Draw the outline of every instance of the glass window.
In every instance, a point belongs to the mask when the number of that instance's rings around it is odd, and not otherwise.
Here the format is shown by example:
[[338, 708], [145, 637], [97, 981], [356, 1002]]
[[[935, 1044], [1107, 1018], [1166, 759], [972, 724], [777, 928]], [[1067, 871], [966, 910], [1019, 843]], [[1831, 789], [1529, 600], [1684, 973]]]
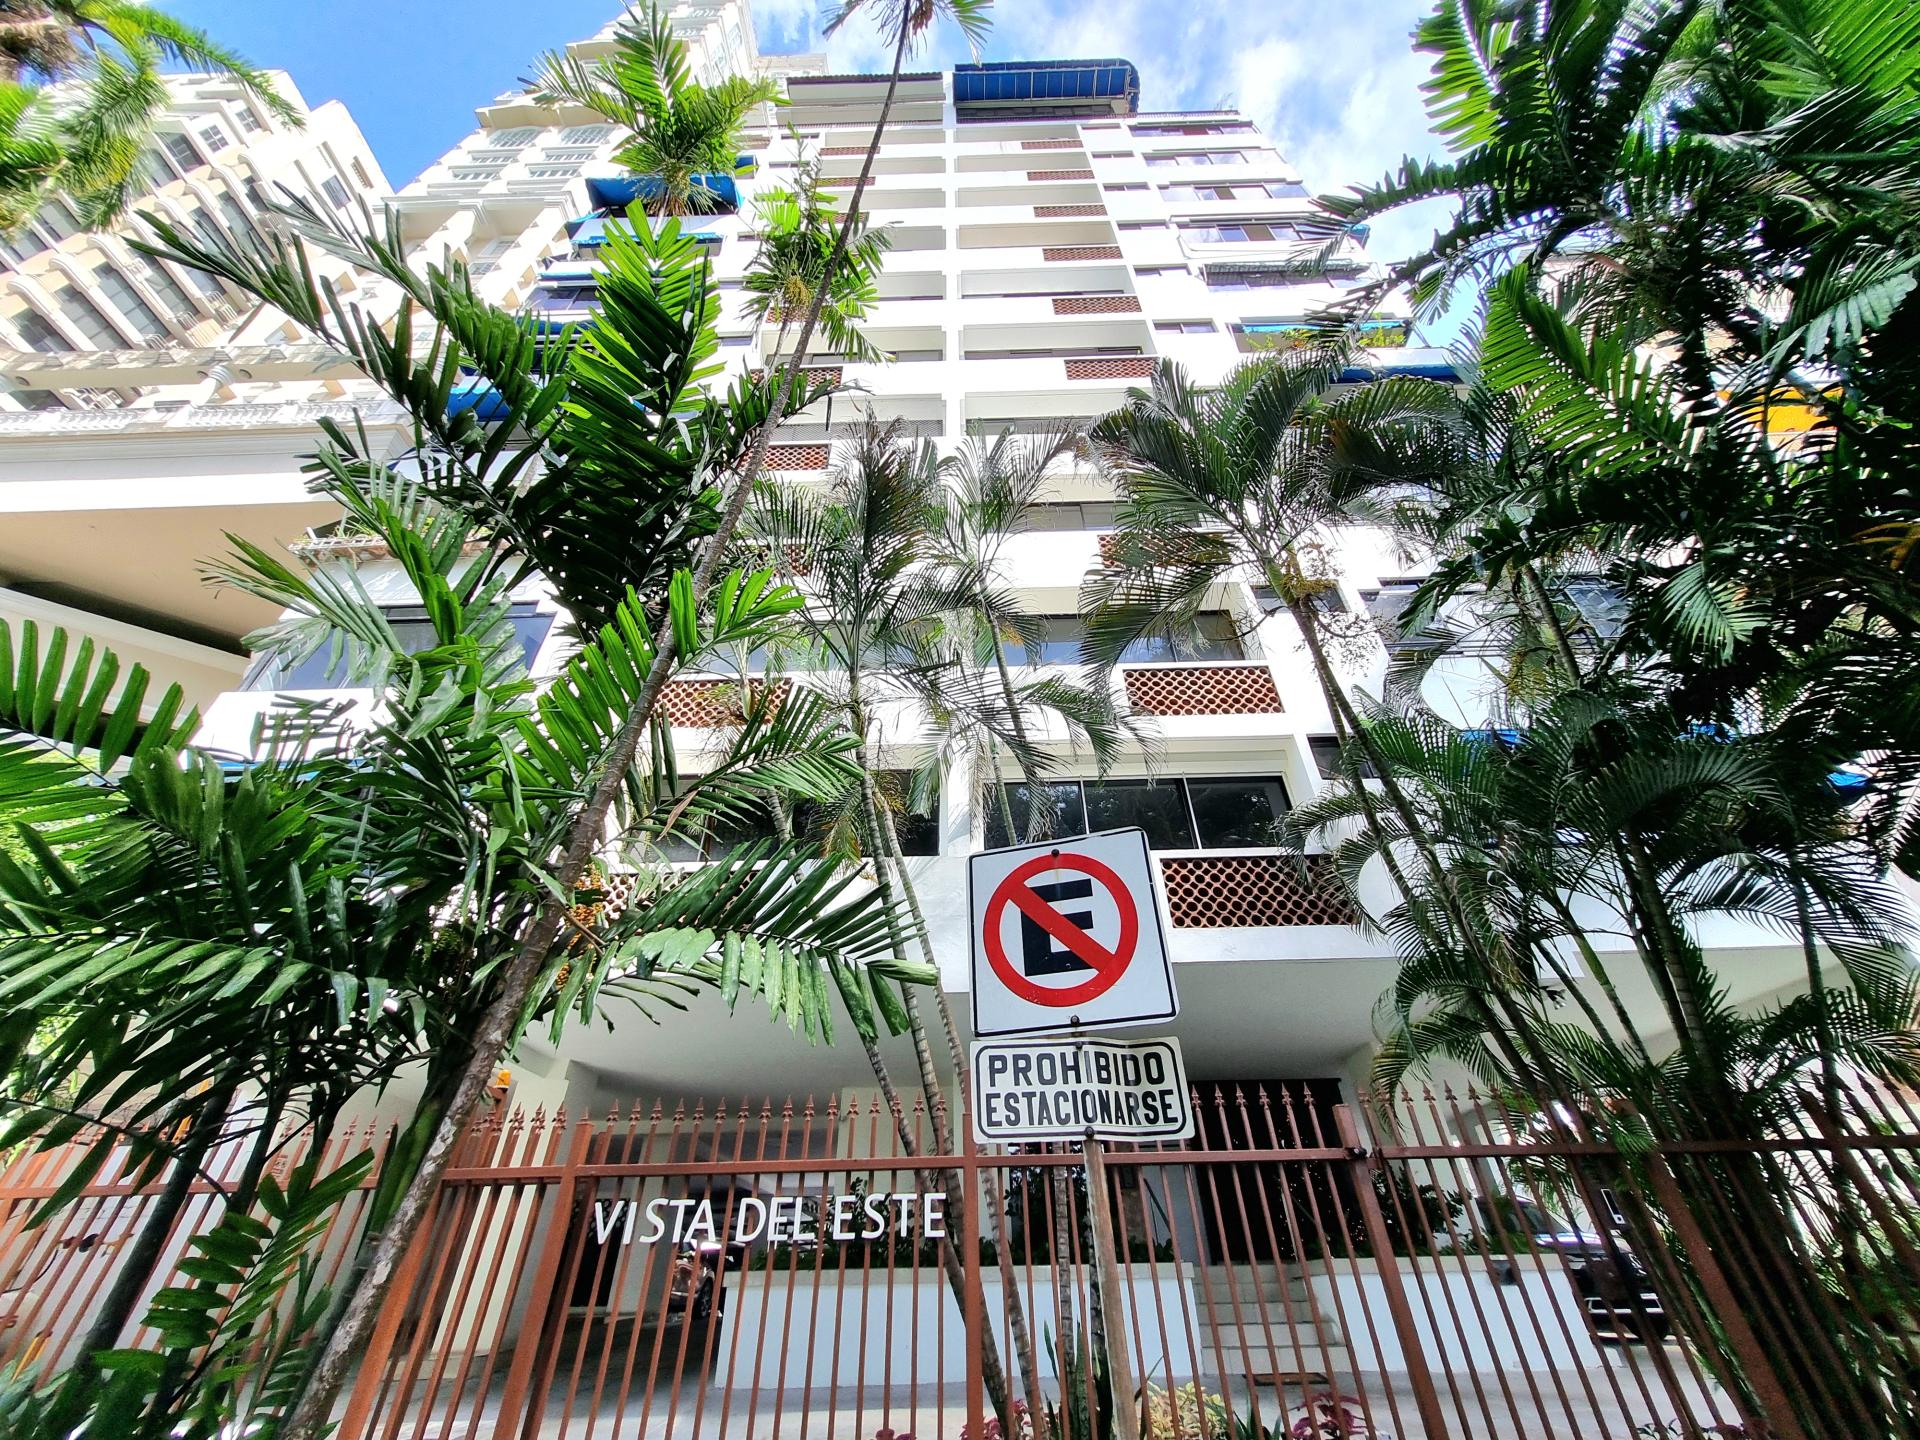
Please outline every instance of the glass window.
[[1212, 322], [1203, 320], [1175, 320], [1173, 321], [1155, 321], [1154, 328], [1157, 332], [1168, 333], [1201, 334], [1215, 332], [1215, 326]]
[[1101, 189], [1106, 192], [1134, 192], [1145, 191], [1148, 187], [1146, 182], [1116, 182], [1104, 184]]
[[[1032, 824], [1032, 833], [1041, 838], [1087, 834], [1085, 805], [1080, 781], [1042, 783], [1038, 789], [1038, 812]], [[1024, 782], [1003, 786], [1015, 826], [1024, 832], [1029, 831], [1028, 787]], [[1002, 847], [1016, 842], [1006, 832], [1003, 807], [996, 803], [989, 810], [986, 826], [986, 843], [988, 848]]]
[[1187, 782], [1201, 849], [1264, 848], [1280, 844], [1279, 824], [1287, 809], [1287, 798], [1280, 780], [1264, 778], [1224, 779], [1194, 779]]
[[223, 190], [216, 199], [222, 215], [236, 236], [246, 236], [254, 226], [252, 220], [234, 197]]
[[203, 160], [197, 148], [186, 134], [178, 132], [160, 132], [158, 139], [176, 165], [183, 171], [190, 170], [202, 164]]
[[101, 291], [141, 332], [143, 338], [164, 336], [167, 332], [166, 324], [138, 294], [125, 276], [112, 266], [102, 265], [93, 272], [96, 283]]
[[1194, 830], [1180, 780], [1105, 780], [1083, 782], [1088, 832], [1133, 827], [1144, 829], [1152, 849], [1195, 849]]
[[194, 307], [193, 301], [184, 288], [160, 264], [149, 258], [144, 261], [144, 275], [149, 286], [181, 317], [190, 321], [193, 317]]
[[362, 189], [372, 189], [372, 182], [366, 169], [359, 159], [354, 158], [349, 161], [350, 169], [356, 181]]
[[485, 144], [506, 148], [522, 148], [532, 143], [539, 132], [536, 128], [526, 127], [499, 131], [487, 132]]
[[[565, 178], [579, 174], [579, 165], [566, 165], [564, 166], [531, 166], [527, 173], [532, 178]], [[460, 178], [456, 173], [456, 178]]]
[[12, 324], [29, 348], [40, 353], [57, 353], [70, 350], [71, 346], [46, 319], [31, 309], [22, 309], [9, 317]]
[[611, 127], [604, 125], [573, 126], [562, 130], [559, 136], [560, 143], [568, 145], [597, 145], [604, 142], [611, 134]]
[[1128, 644], [1120, 656], [1121, 662], [1236, 660], [1245, 659], [1245, 650], [1231, 616], [1224, 612], [1201, 612], [1190, 626], [1142, 635]]
[[[344, 656], [333, 657], [330, 646], [323, 645], [318, 652], [291, 666], [264, 663], [248, 678], [247, 689], [289, 691], [339, 688], [347, 684], [348, 669]], [[423, 606], [386, 606], [382, 610], [403, 652], [417, 653], [434, 647], [438, 636]], [[553, 622], [554, 615], [540, 612], [533, 602], [512, 604], [508, 617], [520, 646], [522, 662], [530, 667]]]
[[1024, 518], [1024, 529], [1031, 531], [1073, 531], [1112, 528], [1116, 522], [1116, 504], [1111, 501], [1085, 501], [1081, 502], [1039, 502], [1028, 506]]
[[208, 154], [216, 154], [229, 147], [231, 141], [222, 127], [216, 125], [203, 127], [197, 132], [206, 146]]
[[1008, 662], [1013, 665], [1034, 666], [1076, 664], [1080, 657], [1081, 624], [1078, 615], [1048, 615], [1034, 618], [1042, 633], [1036, 646], [1011, 638], [1006, 647]]
[[68, 320], [84, 335], [91, 346], [102, 349], [117, 349], [127, 342], [91, 301], [70, 287], [63, 287], [54, 292], [59, 307]]
[[330, 203], [336, 207], [346, 207], [350, 202], [350, 194], [344, 183], [337, 176], [327, 176], [322, 181], [321, 188], [324, 195]]
[[261, 122], [248, 106], [240, 105], [235, 109], [235, 117], [241, 132], [249, 134], [259, 132], [264, 128]]

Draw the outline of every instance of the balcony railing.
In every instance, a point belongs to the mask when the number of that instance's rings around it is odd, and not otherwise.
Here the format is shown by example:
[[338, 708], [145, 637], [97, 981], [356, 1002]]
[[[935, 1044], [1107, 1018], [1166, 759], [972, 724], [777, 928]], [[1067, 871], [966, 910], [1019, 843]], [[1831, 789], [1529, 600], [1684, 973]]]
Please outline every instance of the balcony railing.
[[1306, 925], [1353, 925], [1357, 918], [1334, 877], [1329, 856], [1291, 857], [1269, 852], [1161, 854], [1160, 864], [1170, 919], [1174, 927], [1230, 929]]
[[1094, 179], [1094, 172], [1090, 169], [1058, 169], [1050, 170], [1026, 171], [1026, 178], [1031, 183], [1040, 183], [1054, 181], [1066, 181], [1089, 180]]
[[1116, 260], [1122, 258], [1122, 251], [1118, 245], [1105, 244], [1071, 246], [1042, 246], [1042, 259], [1046, 262], [1070, 262], [1100, 260]]
[[1195, 662], [1182, 664], [1126, 666], [1121, 675], [1128, 704], [1135, 713], [1165, 717], [1220, 715], [1279, 714], [1284, 710], [1269, 668], [1261, 663]]
[[1142, 307], [1138, 297], [1130, 295], [1089, 295], [1085, 296], [1056, 296], [1051, 300], [1054, 315], [1075, 315], [1140, 313]]
[[1151, 356], [1068, 359], [1064, 361], [1066, 378], [1070, 380], [1091, 380], [1125, 378], [1146, 378], [1151, 376], [1153, 361]]

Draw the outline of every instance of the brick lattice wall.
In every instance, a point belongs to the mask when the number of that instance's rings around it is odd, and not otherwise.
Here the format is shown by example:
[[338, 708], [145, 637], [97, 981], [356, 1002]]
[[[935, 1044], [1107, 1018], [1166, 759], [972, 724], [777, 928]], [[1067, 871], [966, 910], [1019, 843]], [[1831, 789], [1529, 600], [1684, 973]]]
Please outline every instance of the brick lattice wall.
[[[672, 681], [662, 689], [659, 710], [672, 725], [704, 728], [739, 724], [743, 719], [741, 686], [737, 680], [715, 678]], [[772, 706], [776, 709], [789, 686], [783, 680], [772, 697]], [[751, 689], [757, 693], [762, 687], [762, 682], [749, 682]]]
[[1128, 378], [1145, 378], [1151, 375], [1152, 361], [1150, 357], [1131, 357], [1069, 359], [1065, 361], [1066, 379], [1073, 380]]
[[1329, 857], [1307, 856], [1304, 876], [1295, 860], [1275, 855], [1166, 857], [1162, 862], [1164, 884], [1172, 925], [1187, 928], [1241, 928], [1294, 925], [1351, 925], [1355, 917], [1333, 878]]
[[1043, 260], [1049, 262], [1119, 259], [1123, 253], [1118, 245], [1085, 245], [1081, 246], [1053, 246], [1043, 247]]
[[1020, 142], [1022, 151], [1078, 149], [1081, 143], [1078, 139], [1052, 139], [1050, 140], [1024, 140]]
[[822, 470], [827, 469], [830, 446], [824, 443], [814, 444], [801, 444], [769, 445], [765, 464], [768, 469], [781, 471]]
[[1065, 181], [1074, 180], [1089, 180], [1095, 177], [1092, 169], [1063, 169], [1061, 170], [1026, 171], [1028, 181], [1033, 182]]
[[1139, 313], [1142, 306], [1138, 297], [1127, 295], [1108, 296], [1073, 296], [1052, 298], [1052, 310], [1057, 315]]
[[1178, 716], [1283, 713], [1283, 707], [1269, 669], [1264, 665], [1245, 665], [1191, 668], [1173, 666], [1128, 668], [1123, 673], [1128, 703], [1136, 713], [1163, 716]]
[[1033, 214], [1038, 218], [1097, 217], [1108, 214], [1103, 205], [1096, 203], [1084, 203], [1080, 204], [1058, 204], [1036, 205]]

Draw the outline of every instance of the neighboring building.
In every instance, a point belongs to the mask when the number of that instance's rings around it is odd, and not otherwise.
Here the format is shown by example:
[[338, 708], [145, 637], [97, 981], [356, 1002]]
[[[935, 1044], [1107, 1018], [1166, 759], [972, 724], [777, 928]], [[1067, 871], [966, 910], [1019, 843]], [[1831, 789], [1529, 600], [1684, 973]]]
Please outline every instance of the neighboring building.
[[[1285, 344], [1313, 310], [1368, 273], [1364, 247], [1350, 242], [1332, 276], [1304, 282], [1286, 266], [1310, 244], [1300, 226], [1312, 205], [1297, 173], [1241, 113], [1145, 111], [1134, 65], [1115, 59], [999, 62], [903, 76], [865, 206], [893, 239], [867, 335], [893, 358], [883, 365], [822, 360], [859, 388], [782, 428], [772, 465], [791, 478], [824, 477], [844, 436], [871, 415], [950, 445], [973, 428], [1033, 428], [1107, 413], [1165, 356], [1212, 382], [1248, 354]], [[1144, 823], [1159, 849], [1184, 1012], [1176, 1023], [1197, 1079], [1355, 1080], [1373, 1052], [1373, 1007], [1395, 972], [1390, 946], [1272, 857], [1270, 821], [1320, 784], [1331, 726], [1290, 621], [1257, 586], [1225, 586], [1194, 641], [1141, 646], [1113, 682], [1155, 739], [1101, 781], [1069, 754], [1053, 799], [1066, 827]], [[191, 635], [234, 654], [243, 631], [270, 618], [240, 597], [201, 586], [195, 563], [220, 550], [222, 530], [296, 543], [334, 517], [304, 494], [296, 464], [319, 414], [361, 412], [398, 457], [410, 440], [369, 384], [281, 323], [237, 336], [221, 379], [177, 376], [113, 410], [0, 416], [1, 564], [16, 574], [70, 552], [100, 614], [116, 599], [146, 634]], [[391, 199], [413, 256], [465, 259], [487, 298], [562, 320], [592, 313], [596, 248], [606, 218], [623, 214], [640, 183], [612, 166], [613, 133], [587, 112], [542, 110], [514, 91], [480, 107], [478, 129]], [[721, 1040], [722, 1010], [702, 1003], [692, 1023], [576, 1029], [559, 1057], [532, 1043], [518, 1080], [526, 1095], [574, 1105], [672, 1094], [861, 1091], [872, 1082], [858, 1049], [811, 1050], [782, 1031]], [[847, 181], [859, 170], [887, 77], [827, 74], [819, 57], [755, 58], [745, 3], [683, 4], [673, 10], [705, 73], [757, 65], [784, 80], [788, 104], [762, 115], [732, 208], [688, 223], [710, 239], [722, 290], [734, 296], [750, 259], [753, 195], [793, 174], [798, 141]], [[1090, 467], [1062, 464], [1039, 526], [1009, 543], [1007, 582], [1050, 629], [1033, 666], [1071, 657], [1080, 589], [1112, 524], [1112, 490]], [[947, 985], [965, 1004], [966, 855], [999, 837], [971, 774], [945, 775], [937, 814], [917, 831], [920, 879]], [[1329, 607], [1387, 615], [1412, 581], [1385, 537], [1352, 533], [1334, 541]], [[325, 677], [256, 670], [210, 705], [206, 742], [241, 753], [276, 692], [325, 686]], [[1727, 928], [1719, 939], [1742, 998], [1792, 983], [1799, 954], [1760, 932]], [[1374, 365], [1355, 367], [1353, 384], [1383, 370], [1450, 377], [1444, 354], [1410, 347], [1403, 316], [1372, 322]], [[734, 368], [765, 365], [774, 336], [734, 309], [722, 326], [723, 354]], [[922, 718], [897, 705], [885, 718], [886, 765], [904, 770], [927, 753]], [[526, 634], [542, 672], [562, 655], [550, 601], [529, 588]], [[668, 698], [692, 769], [704, 740], [698, 680]], [[1386, 652], [1369, 638], [1342, 656], [1350, 680], [1376, 686]]]
[[[204, 272], [143, 256], [126, 242], [141, 223], [131, 216], [112, 233], [83, 232], [72, 210], [55, 199], [0, 254], [0, 620], [64, 626], [181, 685], [202, 706], [239, 679], [247, 664], [240, 638], [272, 615], [243, 597], [203, 585], [198, 566], [220, 553], [226, 531], [273, 544], [330, 515], [307, 500], [296, 462], [311, 433], [311, 410], [282, 413], [247, 402], [282, 376], [313, 377], [315, 395], [341, 395], [347, 366], [303, 338], [285, 318]], [[299, 128], [284, 123], [224, 76], [167, 76], [173, 94], [144, 163], [150, 187], [131, 207], [187, 230], [252, 231], [263, 199], [296, 194], [347, 220], [389, 190], [387, 179], [346, 108], [335, 100], [309, 108], [286, 73], [272, 72], [278, 88], [304, 116]]]

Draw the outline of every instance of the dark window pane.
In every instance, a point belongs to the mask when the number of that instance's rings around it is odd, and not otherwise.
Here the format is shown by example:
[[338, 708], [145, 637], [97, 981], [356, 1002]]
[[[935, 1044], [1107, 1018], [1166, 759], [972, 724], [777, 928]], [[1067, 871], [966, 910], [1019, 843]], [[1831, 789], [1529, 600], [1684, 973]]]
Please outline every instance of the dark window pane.
[[1279, 823], [1288, 806], [1284, 788], [1278, 779], [1199, 779], [1187, 781], [1202, 848], [1213, 849], [1270, 847], [1279, 844]]
[[[1033, 839], [1086, 834], [1087, 829], [1084, 804], [1079, 782], [1070, 781], [1044, 784], [1040, 787], [1039, 812], [1036, 818]], [[993, 802], [987, 816], [986, 841], [987, 848], [997, 848], [1024, 841], [1028, 824], [1028, 787], [1022, 782], [1003, 787], [1012, 813], [1013, 824], [1022, 832], [1017, 838], [1008, 835], [1001, 805]]]
[[1081, 629], [1079, 617], [1070, 615], [1035, 616], [1044, 634], [1036, 647], [1012, 639], [1007, 645], [1007, 657], [1010, 664], [1030, 666], [1072, 664], [1079, 662]]
[[1244, 649], [1231, 616], [1223, 612], [1201, 612], [1193, 625], [1175, 630], [1144, 635], [1129, 643], [1120, 657], [1123, 662], [1140, 663], [1162, 661], [1236, 660], [1245, 658]]
[[1341, 747], [1337, 738], [1332, 736], [1316, 736], [1309, 739], [1309, 749], [1317, 771], [1322, 778], [1332, 778], [1339, 773]]
[[1151, 849], [1193, 849], [1196, 845], [1181, 781], [1111, 780], [1085, 783], [1085, 799], [1088, 831], [1093, 832], [1134, 826], [1146, 831]]

